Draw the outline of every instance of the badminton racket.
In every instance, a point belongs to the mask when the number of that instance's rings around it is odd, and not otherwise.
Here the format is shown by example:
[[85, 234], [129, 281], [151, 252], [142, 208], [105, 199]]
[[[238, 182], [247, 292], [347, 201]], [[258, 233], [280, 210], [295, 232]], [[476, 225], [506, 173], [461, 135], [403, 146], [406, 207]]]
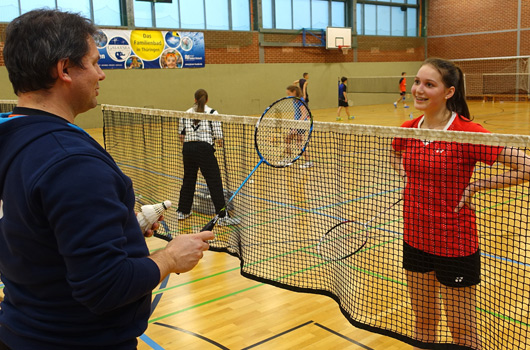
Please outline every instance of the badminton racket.
[[400, 202], [403, 199], [399, 199], [391, 205], [378, 213], [366, 222], [352, 221], [349, 220], [338, 223], [326, 232], [321, 238], [317, 246], [318, 255], [323, 259], [329, 261], [339, 261], [347, 258], [359, 252], [366, 244], [369, 238], [373, 235], [376, 230], [380, 229], [375, 221], [385, 213]]
[[[294, 97], [285, 97], [276, 101], [268, 107], [263, 113], [256, 124], [254, 136], [255, 146], [258, 155], [260, 159], [257, 164], [232, 195], [225, 205], [210, 222], [203, 227], [202, 231], [211, 231], [215, 226], [220, 217], [221, 213], [226, 212], [228, 205], [235, 197], [261, 164], [265, 163], [270, 166], [278, 168], [288, 167], [298, 160], [306, 149], [313, 129], [313, 118], [308, 107], [301, 99]], [[296, 134], [296, 138], [292, 137]]]
[[202, 231], [212, 231], [223, 212], [226, 215], [228, 205], [235, 197], [258, 168], [263, 163], [276, 168], [284, 168], [290, 166], [299, 159], [307, 148], [313, 129], [313, 117], [307, 105], [301, 99], [289, 96], [279, 99], [267, 107], [257, 122], [255, 127], [254, 138], [255, 149], [260, 159], [257, 164], [234, 192], [221, 210], [216, 214], [214, 218], [203, 227]]

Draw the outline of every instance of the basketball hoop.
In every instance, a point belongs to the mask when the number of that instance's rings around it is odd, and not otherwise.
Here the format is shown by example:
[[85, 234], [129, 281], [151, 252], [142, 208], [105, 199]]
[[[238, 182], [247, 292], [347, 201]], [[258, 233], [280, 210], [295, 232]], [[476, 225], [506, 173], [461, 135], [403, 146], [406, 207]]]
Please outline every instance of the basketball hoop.
[[343, 54], [346, 55], [347, 55], [349, 50], [352, 47], [348, 46], [338, 46], [339, 49], [342, 50]]

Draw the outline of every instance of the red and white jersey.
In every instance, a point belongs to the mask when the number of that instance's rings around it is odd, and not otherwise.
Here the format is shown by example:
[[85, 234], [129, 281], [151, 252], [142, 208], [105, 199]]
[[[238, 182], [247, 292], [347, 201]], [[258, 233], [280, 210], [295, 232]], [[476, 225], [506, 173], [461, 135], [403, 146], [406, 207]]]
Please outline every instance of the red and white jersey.
[[[403, 163], [407, 176], [407, 183], [404, 193], [404, 206], [403, 213], [405, 225], [404, 239], [409, 245], [431, 254], [450, 257], [467, 256], [476, 252], [478, 248], [478, 241], [475, 212], [466, 206], [456, 213], [454, 211], [470, 181], [476, 162], [482, 162], [491, 166], [495, 162], [503, 147], [440, 141], [424, 142], [417, 139], [397, 138], [392, 141], [394, 150], [402, 153]], [[479, 124], [467, 121], [454, 113], [445, 130], [477, 132], [489, 132]], [[405, 122], [401, 127], [419, 128], [423, 122], [423, 115], [421, 117]]]

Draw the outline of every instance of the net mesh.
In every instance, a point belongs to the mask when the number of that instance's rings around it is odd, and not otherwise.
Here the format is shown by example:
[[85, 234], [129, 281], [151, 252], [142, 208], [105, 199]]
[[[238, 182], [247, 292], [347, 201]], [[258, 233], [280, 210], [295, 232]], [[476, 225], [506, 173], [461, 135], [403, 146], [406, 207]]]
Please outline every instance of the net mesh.
[[356, 76], [354, 77], [348, 77], [348, 93], [378, 93], [385, 94], [389, 93], [394, 94], [399, 94], [399, 83], [402, 76]]
[[466, 96], [471, 97], [489, 95], [495, 95], [507, 97], [516, 97], [517, 95], [526, 96], [530, 93], [529, 86], [529, 63], [530, 57], [526, 56], [517, 56], [515, 57], [479, 58], [471, 59], [453, 60], [453, 62], [461, 68], [464, 74], [465, 78]]
[[13, 111], [17, 104], [17, 101], [15, 100], [0, 100], [0, 113], [7, 113]]
[[[355, 326], [402, 340], [414, 345], [432, 348], [447, 348], [448, 344], [459, 344], [462, 348], [483, 349], [526, 349], [529, 332], [530, 247], [527, 234], [529, 186], [527, 182], [505, 188], [481, 191], [474, 196], [475, 214], [468, 207], [454, 213], [461, 188], [471, 181], [483, 180], [510, 170], [500, 162], [494, 162], [499, 152], [515, 147], [525, 153], [530, 143], [530, 137], [340, 124], [316, 122], [308, 150], [313, 168], [300, 168], [298, 162], [287, 168], [260, 167], [235, 198], [229, 211], [232, 217], [240, 220], [238, 225], [216, 227], [211, 249], [239, 257], [243, 276], [295, 291], [322, 294], [333, 298], [351, 323]], [[178, 133], [180, 118], [190, 118], [183, 112], [104, 106], [104, 134], [106, 147], [124, 172], [132, 178], [139, 204], [156, 203], [168, 199], [177, 204], [183, 177], [182, 148]], [[257, 118], [222, 115], [195, 114], [193, 119], [208, 119], [222, 122], [224, 145], [216, 152], [225, 191], [234, 191], [259, 160], [254, 145], [254, 132]], [[403, 266], [404, 243], [441, 255], [460, 256], [480, 250], [480, 282], [474, 287], [444, 287], [433, 280], [432, 273], [407, 272]], [[376, 231], [358, 253], [341, 261], [327, 261], [319, 255], [317, 245], [323, 234], [339, 222], [346, 220], [365, 222], [382, 212]], [[201, 192], [207, 187], [204, 179], [199, 176], [195, 193], [193, 213], [188, 219], [178, 221], [174, 209], [166, 213], [163, 229], [174, 234], [196, 233], [212, 218], [211, 198]], [[457, 257], [438, 264], [438, 275], [447, 284], [457, 284], [470, 279], [472, 263]], [[407, 171], [406, 178], [397, 172], [394, 149], [402, 149]], [[425, 268], [435, 258], [414, 252], [416, 268]], [[418, 297], [426, 295], [430, 285], [435, 285], [428, 303], [421, 307]], [[415, 165], [407, 154], [420, 154], [422, 163]], [[391, 205], [404, 196], [399, 205]]]

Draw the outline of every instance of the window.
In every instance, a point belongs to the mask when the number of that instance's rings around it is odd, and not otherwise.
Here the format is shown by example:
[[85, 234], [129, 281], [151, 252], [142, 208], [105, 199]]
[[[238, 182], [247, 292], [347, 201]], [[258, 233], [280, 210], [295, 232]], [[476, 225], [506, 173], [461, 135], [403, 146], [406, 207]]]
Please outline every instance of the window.
[[92, 18], [90, 9], [91, 5], [89, 0], [79, 0], [75, 1], [67, 0], [57, 0], [57, 8], [63, 11], [73, 12], [78, 13], [87, 18]]
[[293, 28], [311, 28], [311, 6], [310, 4], [311, 0], [293, 0]]
[[[178, 1], [174, 1], [171, 3], [155, 3], [155, 19], [157, 27], [170, 28], [180, 28], [179, 5]], [[135, 15], [136, 18], [136, 12]]]
[[280, 29], [292, 29], [292, 0], [275, 0], [275, 24], [276, 24], [275, 28]]
[[231, 0], [231, 24], [232, 30], [245, 31], [250, 30], [250, 15], [249, 0]]
[[[311, 4], [312, 10], [312, 17], [311, 15], [312, 23], [311, 28], [317, 29], [318, 28], [325, 28], [330, 25], [329, 20], [329, 1], [325, 0], [312, 0]], [[298, 27], [293, 29], [299, 29]]]
[[323, 29], [329, 26], [342, 27], [347, 26], [346, 21], [346, 6], [347, 0], [262, 0], [262, 24], [263, 28], [272, 29], [277, 29], [298, 30], [303, 28], [310, 29]]
[[346, 7], [344, 2], [333, 2], [331, 3], [332, 7], [332, 21], [331, 26], [336, 27], [346, 27]]
[[[419, 8], [418, 0], [357, 0], [357, 5], [356, 9], [357, 15], [357, 21], [356, 26], [358, 35], [400, 36], [407, 36], [411, 37], [418, 36], [418, 21], [417, 16]], [[376, 2], [382, 2], [378, 5]]]
[[194, 29], [205, 29], [205, 24], [204, 0], [179, 0], [180, 8], [181, 28]]
[[[260, 2], [253, 0], [172, 0], [172, 3], [153, 2], [137, 0], [131, 2], [125, 0], [0, 0], [0, 22], [9, 22], [21, 14], [37, 8], [56, 8], [80, 13], [101, 26], [126, 26], [126, 14], [125, 5], [133, 3], [134, 23], [135, 27], [146, 28], [250, 31], [252, 21], [250, 11], [251, 3], [255, 4]], [[261, 0], [261, 21], [260, 25], [267, 29], [299, 30], [304, 29], [324, 29], [329, 26], [338, 27], [355, 27], [358, 35], [402, 36], [413, 37], [420, 35], [418, 26], [419, 2], [423, 0]], [[351, 18], [354, 13], [352, 5], [356, 4], [355, 13], [357, 18]], [[259, 11], [254, 8], [253, 15], [257, 17]]]
[[0, 22], [8, 22], [17, 17], [20, 15], [20, 12], [18, 0], [3, 0], [0, 4]]
[[[140, 27], [152, 27], [172, 29], [227, 30], [250, 30], [250, 13], [249, 0], [172, 0], [172, 3], [153, 3], [134, 0], [134, 12], [135, 26]], [[147, 3], [151, 7], [143, 5]]]
[[96, 0], [92, 0], [93, 8], [94, 22], [98, 25], [114, 26], [118, 26], [122, 25], [121, 20], [120, 1]]
[[0, 4], [0, 22], [9, 22], [20, 15], [35, 9], [48, 8], [54, 9], [56, 8], [65, 11], [79, 13], [83, 16], [90, 19], [98, 25], [117, 26], [122, 26], [120, 4], [121, 0], [79, 0], [75, 1], [67, 0], [2, 0]]
[[152, 10], [153, 5], [152, 3], [139, 1], [134, 1], [134, 23], [136, 27], [153, 27], [153, 18], [152, 14], [153, 8]]

